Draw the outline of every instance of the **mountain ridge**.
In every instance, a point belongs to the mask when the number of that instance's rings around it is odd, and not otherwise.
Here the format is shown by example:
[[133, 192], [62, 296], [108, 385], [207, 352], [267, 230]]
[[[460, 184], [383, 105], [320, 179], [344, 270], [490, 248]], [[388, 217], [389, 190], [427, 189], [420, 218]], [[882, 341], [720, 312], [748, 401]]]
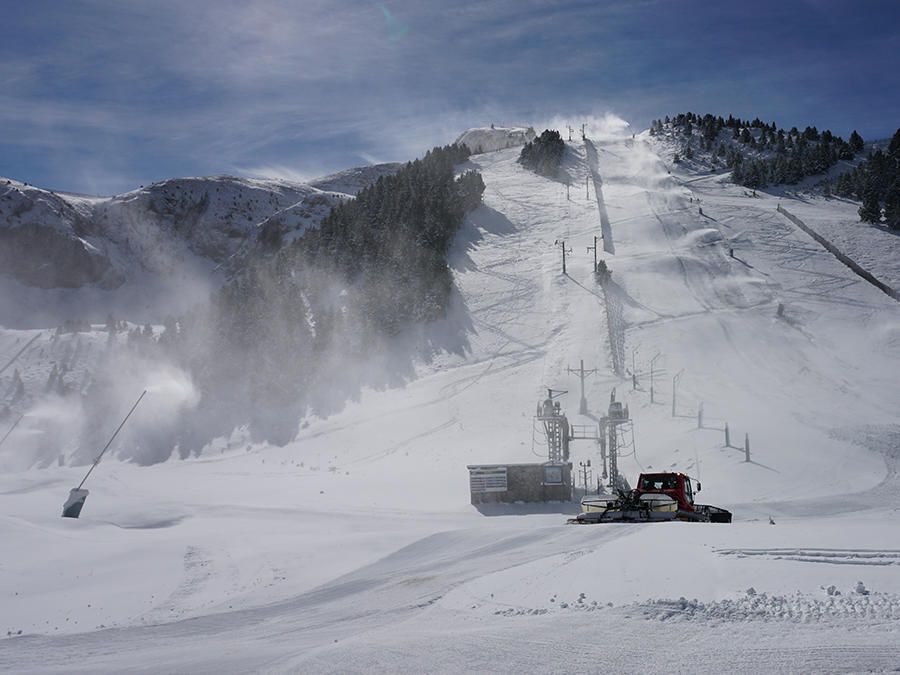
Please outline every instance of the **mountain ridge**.
[[146, 276], [159, 277], [176, 274], [214, 286], [234, 267], [239, 267], [243, 255], [276, 236], [281, 240], [295, 238], [311, 227], [317, 227], [335, 205], [348, 199], [379, 177], [397, 171], [399, 164], [380, 164], [353, 168], [301, 183], [283, 180], [220, 175], [166, 179], [109, 197], [95, 197], [43, 189], [7, 177], [0, 180], [0, 278], [26, 288], [60, 292], [84, 290], [115, 292], [131, 284], [146, 283]]

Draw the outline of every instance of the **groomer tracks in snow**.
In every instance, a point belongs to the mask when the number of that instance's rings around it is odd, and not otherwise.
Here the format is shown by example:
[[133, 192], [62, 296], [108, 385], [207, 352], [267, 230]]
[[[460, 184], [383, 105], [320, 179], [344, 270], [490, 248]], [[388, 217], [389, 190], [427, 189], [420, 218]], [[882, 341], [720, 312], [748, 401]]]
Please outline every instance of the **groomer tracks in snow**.
[[[899, 533], [896, 451], [900, 316], [897, 303], [864, 282], [775, 212], [776, 197], [751, 198], [720, 178], [669, 174], [650, 138], [629, 136], [570, 143], [562, 166], [575, 186], [601, 171], [603, 203], [616, 250], [608, 259], [619, 294], [628, 366], [634, 357], [638, 388], [612, 372], [604, 304], [586, 248], [605, 226], [595, 198], [528, 171], [516, 163], [518, 147], [472, 156], [486, 183], [485, 204], [472, 214], [454, 246], [451, 263], [459, 293], [445, 322], [431, 328], [442, 350], [423, 360], [409, 383], [364, 394], [328, 419], [311, 418], [295, 442], [283, 448], [220, 444], [199, 458], [143, 467], [111, 461], [97, 473], [88, 510], [79, 521], [61, 522], [58, 504], [81, 470], [56, 466], [0, 476], [0, 534], [5, 544], [0, 589], [3, 622], [14, 636], [0, 641], [0, 670], [7, 672], [187, 671], [426, 672], [560, 670], [735, 672], [886, 669], [898, 664], [896, 613], [900, 576], [897, 564], [855, 564], [862, 560], [890, 562]], [[573, 424], [592, 424], [606, 406], [612, 387], [629, 406], [636, 426], [618, 467], [630, 480], [641, 470], [682, 470], [702, 480], [704, 500], [735, 512], [730, 526], [687, 524], [566, 528], [567, 504], [486, 517], [468, 506], [467, 463], [540, 461], [545, 451], [532, 436], [531, 414], [545, 387], [575, 391], [579, 383], [566, 370], [580, 361], [600, 371], [586, 382], [588, 415], [578, 415], [575, 395], [560, 399]], [[726, 421], [737, 438], [752, 437], [752, 462], [723, 442]], [[598, 460], [595, 446], [573, 441], [573, 461]], [[677, 415], [671, 411], [672, 378], [680, 372]], [[6, 332], [0, 353], [10, 353], [16, 336]], [[572, 250], [563, 276], [560, 241]], [[649, 400], [651, 358], [655, 404]]]

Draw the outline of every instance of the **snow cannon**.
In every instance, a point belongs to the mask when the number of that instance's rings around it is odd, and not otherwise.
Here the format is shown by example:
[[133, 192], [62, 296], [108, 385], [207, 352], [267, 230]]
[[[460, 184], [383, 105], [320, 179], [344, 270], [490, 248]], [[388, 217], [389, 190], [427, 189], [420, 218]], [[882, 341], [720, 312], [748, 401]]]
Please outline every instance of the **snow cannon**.
[[62, 517], [69, 518], [78, 518], [86, 501], [89, 491], [83, 488], [84, 483], [99, 463], [102, 457], [146, 394], [145, 389], [117, 428], [84, 477], [81, 482], [77, 487], [70, 490], [69, 496], [63, 506]]
[[78, 518], [89, 493], [88, 489], [74, 488], [70, 492], [68, 498], [63, 506], [62, 517], [69, 518]]

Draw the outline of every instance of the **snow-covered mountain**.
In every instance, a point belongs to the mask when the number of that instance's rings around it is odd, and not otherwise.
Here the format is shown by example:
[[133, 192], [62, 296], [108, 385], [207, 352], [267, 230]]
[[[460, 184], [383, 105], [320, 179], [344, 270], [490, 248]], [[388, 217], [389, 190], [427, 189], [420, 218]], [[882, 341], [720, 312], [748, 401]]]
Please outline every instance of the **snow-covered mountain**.
[[[134, 320], [161, 319], [166, 314], [184, 312], [187, 306], [172, 288], [174, 279], [186, 287], [212, 288], [252, 250], [265, 241], [289, 241], [320, 222], [335, 204], [351, 197], [379, 176], [395, 172], [397, 164], [382, 164], [352, 169], [303, 184], [271, 179], [257, 179], [222, 176], [170, 179], [112, 197], [92, 197], [49, 191], [8, 179], [0, 179], [0, 288], [4, 289], [0, 303], [0, 321], [13, 324], [27, 321], [32, 309], [45, 319], [80, 318], [65, 314], [66, 310], [85, 312], [98, 321], [109, 311], [119, 312], [134, 304], [135, 295], [162, 296], [156, 299], [145, 297]], [[188, 293], [193, 302], [200, 295]]]
[[493, 126], [487, 127], [472, 128], [464, 132], [456, 139], [455, 143], [466, 145], [474, 154], [478, 154], [521, 146], [530, 141], [534, 140], [536, 133], [532, 127], [498, 127]]
[[[787, 216], [798, 215], [811, 227], [837, 227], [844, 213], [829, 200], [758, 190], [756, 195], [716, 174], [669, 162], [666, 141], [625, 133], [607, 140], [567, 142], [563, 165], [577, 190], [521, 167], [515, 145], [471, 157], [485, 182], [484, 204], [470, 214], [450, 253], [456, 296], [447, 318], [421, 330], [430, 351], [398, 342], [398, 355], [418, 354], [413, 377], [364, 391], [334, 415], [305, 418], [295, 442], [279, 448], [253, 442], [242, 428], [212, 441], [200, 456], [140, 467], [120, 445], [90, 478], [91, 495], [80, 520], [59, 519], [61, 501], [83, 476], [83, 467], [49, 466], [0, 474], [0, 537], [13, 554], [1, 559], [0, 594], [8, 639], [0, 641], [0, 668], [11, 672], [156, 670], [316, 672], [594, 672], [880, 672], [898, 664], [900, 493], [900, 381], [900, 304], [854, 272]], [[467, 464], [541, 462], [548, 452], [532, 414], [549, 387], [570, 392], [559, 400], [574, 424], [595, 428], [614, 390], [635, 421], [620, 443], [619, 469], [631, 481], [641, 470], [680, 470], [703, 480], [702, 500], [734, 511], [734, 524], [564, 525], [577, 504], [515, 505], [483, 513], [470, 506]], [[0, 354], [23, 368], [101, 349], [105, 333], [56, 338], [30, 331], [3, 330]], [[23, 421], [1, 450], [6, 458], [25, 451], [51, 409]], [[596, 442], [576, 439], [571, 461], [598, 476], [603, 459]], [[183, 383], [154, 384], [149, 400], [186, 400]], [[884, 231], [863, 248], [897, 252], [900, 239]], [[598, 285], [592, 261], [595, 250], [613, 275], [606, 289]], [[594, 372], [583, 381], [586, 408], [578, 413], [579, 361]], [[152, 429], [165, 416], [155, 406], [134, 421]], [[9, 370], [0, 378], [0, 393], [10, 386]]]

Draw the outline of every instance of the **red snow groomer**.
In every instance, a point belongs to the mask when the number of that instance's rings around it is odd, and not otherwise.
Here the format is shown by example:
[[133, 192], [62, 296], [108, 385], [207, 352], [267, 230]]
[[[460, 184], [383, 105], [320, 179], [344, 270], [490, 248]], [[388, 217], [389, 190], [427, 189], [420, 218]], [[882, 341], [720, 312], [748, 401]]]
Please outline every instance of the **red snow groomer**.
[[[715, 506], [695, 504], [690, 477], [682, 473], [663, 472], [659, 473], [644, 473], [639, 476], [637, 488], [629, 491], [617, 490], [617, 495], [590, 495], [582, 498], [582, 513], [566, 522], [573, 524], [590, 524], [612, 522], [655, 522], [677, 520], [697, 522], [730, 523], [733, 515], [728, 511]], [[695, 480], [697, 493], [702, 486]]]

